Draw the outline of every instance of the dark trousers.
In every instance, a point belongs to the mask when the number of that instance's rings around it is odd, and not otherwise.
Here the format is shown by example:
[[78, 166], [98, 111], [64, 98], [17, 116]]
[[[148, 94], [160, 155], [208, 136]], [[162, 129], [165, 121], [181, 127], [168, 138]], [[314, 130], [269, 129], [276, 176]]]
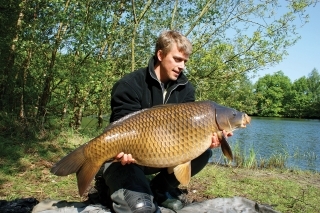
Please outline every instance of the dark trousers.
[[[97, 187], [98, 191], [104, 190], [108, 193], [104, 193], [112, 199], [105, 202], [116, 212], [126, 213], [127, 212], [133, 212], [137, 213], [142, 212], [155, 212], [157, 209], [157, 203], [161, 204], [165, 199], [165, 192], [175, 188], [180, 184], [173, 173], [168, 175], [167, 169], [153, 168], [142, 166], [135, 164], [129, 164], [124, 166], [117, 162], [115, 163], [107, 163], [103, 166], [101, 172], [97, 174], [104, 179], [107, 189], [101, 189], [101, 187]], [[198, 157], [191, 161], [191, 176], [193, 176], [203, 169], [212, 155], [212, 151], [209, 149]], [[156, 174], [154, 173], [159, 173], [149, 182], [145, 175]]]

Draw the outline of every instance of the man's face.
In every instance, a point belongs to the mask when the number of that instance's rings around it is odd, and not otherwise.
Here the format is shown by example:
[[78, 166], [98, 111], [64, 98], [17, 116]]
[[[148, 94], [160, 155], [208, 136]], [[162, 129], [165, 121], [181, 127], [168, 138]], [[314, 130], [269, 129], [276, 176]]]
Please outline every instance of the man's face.
[[170, 51], [164, 56], [163, 52], [160, 50], [157, 55], [160, 62], [159, 67], [160, 65], [160, 78], [159, 80], [164, 83], [169, 81], [170, 80], [175, 81], [183, 70], [184, 68], [185, 70], [185, 65], [189, 58], [189, 56], [184, 53], [179, 51], [176, 44], [173, 44]]

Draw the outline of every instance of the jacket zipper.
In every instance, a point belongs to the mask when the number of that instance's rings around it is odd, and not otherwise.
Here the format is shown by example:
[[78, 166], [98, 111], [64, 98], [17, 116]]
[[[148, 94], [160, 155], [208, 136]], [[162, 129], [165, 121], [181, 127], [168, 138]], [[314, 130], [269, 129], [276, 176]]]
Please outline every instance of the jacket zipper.
[[[186, 85], [188, 82], [187, 80], [186, 82], [177, 84], [172, 90], [171, 89], [167, 98], [165, 98], [166, 95], [167, 93], [167, 89], [166, 89], [163, 91], [162, 92], [162, 94], [164, 94], [165, 91], [166, 94], [165, 95], [163, 95], [163, 104], [166, 104], [173, 90], [174, 91], [178, 86], [182, 85]], [[154, 78], [153, 74], [149, 71], [152, 78], [156, 80], [160, 85], [161, 89], [162, 90], [163, 86], [162, 88], [161, 83], [155, 76]]]
[[172, 90], [171, 89], [167, 97], [164, 101], [164, 104], [166, 104], [173, 90], [174, 91], [178, 86], [185, 85], [189, 82], [187, 81], [184, 83], [177, 84]]

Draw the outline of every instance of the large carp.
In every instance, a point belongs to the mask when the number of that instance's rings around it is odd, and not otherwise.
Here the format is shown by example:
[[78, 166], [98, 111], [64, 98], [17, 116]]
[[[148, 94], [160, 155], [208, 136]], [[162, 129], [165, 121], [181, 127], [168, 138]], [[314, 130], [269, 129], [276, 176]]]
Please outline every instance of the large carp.
[[137, 164], [150, 167], [164, 168], [168, 168], [168, 172], [173, 172], [181, 184], [186, 185], [190, 182], [191, 170], [190, 161], [201, 155], [204, 151], [210, 147], [213, 133], [216, 132], [220, 141], [222, 150], [226, 158], [233, 159], [230, 147], [222, 134], [222, 129], [228, 133], [238, 128], [244, 128], [250, 121], [250, 117], [246, 114], [238, 111], [234, 109], [223, 106], [211, 101], [199, 101], [186, 103], [161, 105], [132, 113], [108, 125], [104, 132], [100, 135], [79, 147], [62, 159], [52, 167], [51, 172], [60, 176], [65, 176], [76, 172], [79, 192], [81, 196], [87, 188], [97, 172], [104, 162], [111, 160], [121, 152], [132, 154]]

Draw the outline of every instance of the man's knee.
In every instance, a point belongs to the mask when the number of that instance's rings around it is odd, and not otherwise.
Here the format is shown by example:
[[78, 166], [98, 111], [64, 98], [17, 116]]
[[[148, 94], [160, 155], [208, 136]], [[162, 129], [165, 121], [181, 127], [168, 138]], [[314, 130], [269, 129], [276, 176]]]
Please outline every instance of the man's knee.
[[152, 193], [147, 179], [144, 174], [143, 169], [138, 165], [132, 164], [123, 166], [123, 165], [115, 163], [111, 165], [109, 169], [104, 172], [103, 177], [105, 181], [106, 184], [110, 189], [111, 194], [121, 189], [125, 189], [138, 192], [150, 194]]
[[156, 208], [157, 208], [153, 202], [153, 196], [149, 194], [145, 193], [137, 192], [125, 189], [121, 189], [111, 194], [111, 198], [113, 201], [113, 208], [115, 212], [127, 213], [131, 212], [140, 213], [151, 213], [155, 212]]
[[155, 212], [156, 207], [153, 202], [153, 198], [149, 183], [144, 174], [143, 170], [140, 166], [133, 164], [123, 166], [123, 165], [114, 163], [104, 172], [103, 176], [106, 184], [110, 190], [112, 205], [113, 210], [118, 213], [122, 213], [133, 212], [137, 213], [148, 212]]

